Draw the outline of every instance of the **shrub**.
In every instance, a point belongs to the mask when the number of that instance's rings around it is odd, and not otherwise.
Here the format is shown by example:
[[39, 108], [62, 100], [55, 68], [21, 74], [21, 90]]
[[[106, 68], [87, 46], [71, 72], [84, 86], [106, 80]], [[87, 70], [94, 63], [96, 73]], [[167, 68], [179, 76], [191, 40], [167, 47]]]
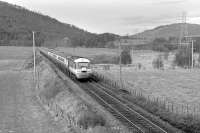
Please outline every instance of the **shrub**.
[[169, 50], [165, 45], [161, 44], [156, 44], [158, 45], [154, 44], [153, 43], [152, 50], [156, 51], [165, 52], [169, 51]]
[[164, 67], [163, 61], [161, 57], [160, 56], [158, 57], [154, 60], [153, 60], [152, 64], [154, 66], [152, 67], [156, 69], [160, 69]]
[[106, 127], [104, 127], [98, 126], [88, 131], [87, 133], [119, 133], [119, 131], [116, 131]]
[[131, 64], [131, 59], [130, 50], [125, 49], [125, 51], [124, 49], [121, 53], [121, 63], [124, 64]]
[[192, 63], [191, 61], [192, 59], [192, 54], [190, 49], [188, 48], [183, 48], [177, 51], [179, 52], [176, 53], [174, 62], [177, 66], [184, 67], [190, 67]]
[[105, 124], [105, 119], [100, 115], [98, 115], [93, 112], [88, 110], [89, 111], [85, 111], [82, 113], [81, 114], [78, 119], [77, 121], [78, 125], [84, 128], [84, 129], [88, 129], [90, 127], [100, 126], [104, 126]]
[[142, 68], [142, 64], [140, 63], [138, 63], [138, 69], [140, 70]]

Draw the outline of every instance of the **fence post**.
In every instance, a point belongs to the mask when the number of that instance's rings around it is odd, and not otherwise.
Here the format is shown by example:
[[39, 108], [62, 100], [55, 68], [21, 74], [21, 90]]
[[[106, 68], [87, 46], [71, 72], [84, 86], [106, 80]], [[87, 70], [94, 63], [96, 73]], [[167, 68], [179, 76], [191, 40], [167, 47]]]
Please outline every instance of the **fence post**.
[[196, 106], [194, 104], [193, 112], [193, 116], [195, 119], [196, 110]]
[[170, 105], [168, 101], [167, 100], [168, 105], [167, 103], [168, 107], [168, 112], [170, 112]]
[[163, 101], [164, 109], [166, 109], [166, 103], [165, 98]]
[[184, 114], [184, 107], [182, 103], [182, 114]]

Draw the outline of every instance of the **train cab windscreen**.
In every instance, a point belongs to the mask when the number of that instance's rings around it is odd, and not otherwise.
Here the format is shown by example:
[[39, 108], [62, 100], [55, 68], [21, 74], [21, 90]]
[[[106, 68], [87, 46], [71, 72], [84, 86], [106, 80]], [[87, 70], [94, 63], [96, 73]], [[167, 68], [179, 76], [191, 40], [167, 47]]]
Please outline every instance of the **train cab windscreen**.
[[90, 63], [88, 62], [81, 62], [77, 63], [77, 69], [87, 68], [88, 70], [90, 67]]

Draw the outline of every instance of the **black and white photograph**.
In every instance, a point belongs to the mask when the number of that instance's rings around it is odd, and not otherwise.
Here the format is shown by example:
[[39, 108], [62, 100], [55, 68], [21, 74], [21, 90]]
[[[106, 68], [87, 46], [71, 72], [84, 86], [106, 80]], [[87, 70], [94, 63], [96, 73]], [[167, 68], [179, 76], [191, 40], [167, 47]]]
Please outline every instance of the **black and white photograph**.
[[0, 0], [0, 133], [200, 133], [200, 1], [196, 0]]

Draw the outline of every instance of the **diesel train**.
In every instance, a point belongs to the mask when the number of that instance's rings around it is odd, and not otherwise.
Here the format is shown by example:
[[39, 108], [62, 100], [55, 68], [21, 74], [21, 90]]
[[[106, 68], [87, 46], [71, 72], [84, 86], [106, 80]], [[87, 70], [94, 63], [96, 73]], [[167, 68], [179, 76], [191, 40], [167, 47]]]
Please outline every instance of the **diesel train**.
[[91, 61], [88, 59], [83, 57], [75, 56], [62, 56], [53, 51], [49, 51], [48, 53], [48, 57], [49, 56], [52, 58], [65, 65], [69, 72], [76, 78], [80, 80], [83, 79], [89, 79], [91, 77], [92, 73], [91, 64], [90, 66]]

